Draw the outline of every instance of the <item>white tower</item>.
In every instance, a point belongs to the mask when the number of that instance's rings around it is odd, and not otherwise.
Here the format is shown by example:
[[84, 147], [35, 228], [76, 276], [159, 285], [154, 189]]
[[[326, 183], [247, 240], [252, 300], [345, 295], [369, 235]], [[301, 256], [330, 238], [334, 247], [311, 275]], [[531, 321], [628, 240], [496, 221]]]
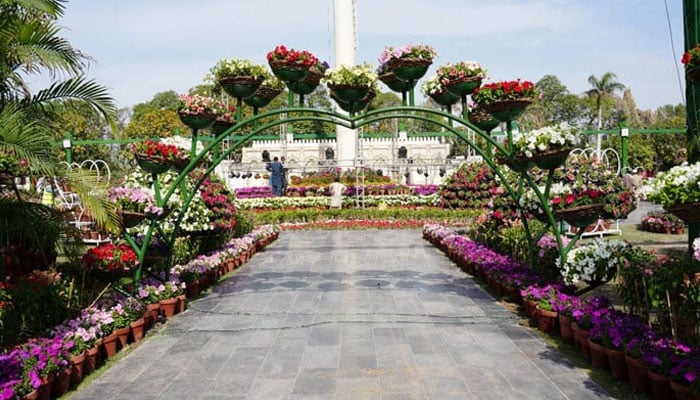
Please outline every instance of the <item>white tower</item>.
[[[334, 36], [335, 58], [335, 66], [344, 65], [351, 66], [356, 64], [356, 31], [355, 0], [334, 0]], [[357, 131], [341, 126], [336, 126], [336, 134], [337, 156], [339, 164], [342, 168], [348, 168], [352, 166], [356, 155], [356, 149]]]

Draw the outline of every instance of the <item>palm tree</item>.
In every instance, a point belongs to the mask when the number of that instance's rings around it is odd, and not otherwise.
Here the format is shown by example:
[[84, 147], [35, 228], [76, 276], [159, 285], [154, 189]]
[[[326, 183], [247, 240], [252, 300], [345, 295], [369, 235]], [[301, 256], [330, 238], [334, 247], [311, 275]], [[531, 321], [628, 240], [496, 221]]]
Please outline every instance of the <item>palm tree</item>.
[[[56, 116], [53, 109], [69, 100], [90, 105], [111, 122], [116, 112], [116, 108], [106, 89], [84, 76], [90, 60], [87, 56], [71, 46], [67, 40], [58, 36], [61, 30], [56, 20], [63, 15], [66, 0], [5, 0], [0, 7], [0, 151], [12, 151], [19, 158], [28, 160], [34, 174], [38, 176], [49, 176], [60, 175], [71, 183], [75, 191], [82, 189], [81, 197], [86, 208], [97, 218], [99, 223], [106, 224], [110, 219], [103, 200], [98, 196], [91, 196], [89, 190], [94, 187], [94, 181], [87, 175], [62, 171], [57, 160], [50, 158], [51, 123]], [[46, 218], [45, 211], [17, 196], [14, 200], [0, 202], [0, 241], [5, 245], [10, 237], [16, 240], [31, 237], [33, 230], [28, 230], [22, 235], [22, 227], [32, 224], [14, 224], [16, 214], [34, 218], [36, 222], [61, 221]], [[54, 81], [49, 87], [33, 92], [26, 80], [28, 76], [46, 74]], [[17, 209], [25, 209], [26, 213], [18, 213]], [[49, 245], [56, 242], [49, 240]]]
[[[597, 115], [597, 126], [598, 130], [602, 130], [602, 114], [604, 101], [614, 96], [615, 92], [624, 90], [625, 85], [616, 81], [617, 77], [613, 72], [607, 72], [599, 79], [594, 75], [589, 76], [588, 81], [592, 88], [586, 92], [587, 96], [595, 100]], [[600, 157], [601, 146], [600, 135], [597, 135], [597, 145], [596, 154], [599, 159]]]

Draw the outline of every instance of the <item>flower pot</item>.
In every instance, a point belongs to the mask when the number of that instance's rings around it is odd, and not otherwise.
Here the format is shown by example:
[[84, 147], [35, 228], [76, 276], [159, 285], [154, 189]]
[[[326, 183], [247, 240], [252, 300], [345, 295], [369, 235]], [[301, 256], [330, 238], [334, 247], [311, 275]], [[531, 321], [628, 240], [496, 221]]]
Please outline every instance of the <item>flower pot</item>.
[[694, 400], [695, 398], [691, 390], [691, 385], [685, 384], [679, 382], [671, 381], [670, 384], [671, 389], [675, 395], [676, 400]]
[[405, 81], [415, 81], [424, 76], [432, 62], [426, 59], [414, 58], [392, 58], [387, 61], [386, 67], [398, 78]]
[[216, 119], [216, 114], [192, 114], [179, 112], [178, 115], [182, 123], [194, 130], [197, 129], [204, 129], [208, 128], [213, 125]]
[[145, 317], [146, 323], [145, 327], [147, 330], [152, 328], [158, 321], [160, 310], [160, 303], [150, 303], [146, 305], [146, 310]]
[[123, 349], [127, 345], [129, 333], [131, 328], [127, 326], [123, 328], [115, 329], [114, 333], [117, 335], [117, 341], [118, 349]]
[[149, 173], [161, 174], [165, 172], [169, 169], [169, 165], [164, 159], [157, 157], [152, 157], [145, 154], [137, 153], [134, 156], [140, 168]]
[[591, 360], [591, 355], [589, 343], [588, 339], [589, 335], [589, 330], [579, 329], [577, 332], [579, 339], [580, 348], [583, 355], [586, 359]]
[[532, 99], [526, 98], [515, 100], [498, 101], [488, 104], [480, 104], [480, 107], [490, 114], [496, 119], [502, 122], [509, 122], [519, 117], [525, 110], [528, 105], [532, 103]]
[[96, 345], [86, 350], [86, 356], [84, 364], [84, 368], [83, 370], [84, 376], [89, 374], [93, 372], [96, 368], [98, 355], [99, 355], [99, 347]]
[[22, 397], [22, 400], [37, 400], [38, 398], [38, 392], [37, 390], [33, 390], [33, 391], [27, 394]]
[[102, 343], [103, 353], [105, 359], [111, 357], [115, 355], [117, 351], [117, 342], [118, 338], [117, 333], [113, 332], [104, 338]]
[[700, 206], [700, 202], [696, 202], [692, 203], [687, 203], [677, 204], [665, 206], [665, 210], [675, 215], [682, 220], [687, 224], [691, 224], [700, 223], [700, 215], [697, 211]]
[[649, 391], [648, 365], [641, 360], [625, 355], [625, 357], [627, 368], [627, 374], [629, 382], [633, 389], [639, 392], [645, 392]]
[[185, 290], [186, 292], [186, 296], [189, 298], [194, 298], [199, 295], [200, 291], [199, 285], [199, 281], [195, 280], [186, 284]]
[[316, 88], [320, 82], [320, 80], [323, 76], [320, 70], [313, 65], [302, 79], [297, 82], [293, 82], [290, 86], [291, 90], [296, 93], [302, 95], [307, 95], [313, 92]]
[[253, 95], [263, 82], [263, 77], [256, 78], [252, 76], [230, 76], [228, 77], [222, 77], [219, 81], [219, 83], [226, 92], [231, 96], [235, 98], [245, 98]]
[[145, 322], [144, 318], [140, 318], [130, 323], [130, 332], [132, 341], [137, 342], [143, 339], [144, 333], [144, 328]]
[[554, 332], [556, 324], [558, 313], [554, 311], [543, 310], [541, 309], [537, 309], [537, 313], [538, 327], [541, 332], [546, 333], [550, 333]]
[[180, 313], [185, 311], [186, 309], [186, 293], [185, 295], [184, 293], [178, 296], [177, 297], [178, 301], [177, 312]]
[[261, 108], [266, 106], [280, 94], [282, 90], [265, 86], [260, 86], [255, 92], [252, 96], [246, 97], [243, 101], [248, 105], [255, 108]]
[[649, 369], [648, 373], [649, 383], [652, 396], [653, 400], [664, 400], [673, 399], [673, 392], [670, 385], [670, 379], [666, 376], [657, 373]]
[[41, 385], [37, 389], [37, 400], [50, 400], [52, 391], [52, 383], [55, 377], [51, 376], [46, 377], [41, 377]]
[[599, 369], [609, 369], [608, 358], [607, 359], [606, 349], [603, 345], [592, 341], [589, 336], [587, 341], [590, 351], [590, 357], [593, 367]]
[[163, 299], [159, 301], [160, 306], [160, 310], [166, 318], [171, 318], [174, 316], [176, 308], [179, 300], [175, 297], [168, 299]]
[[75, 386], [79, 384], [83, 378], [84, 368], [84, 364], [86, 357], [86, 352], [82, 352], [81, 354], [73, 356], [70, 361], [71, 367], [71, 373], [70, 377], [71, 385]]
[[460, 97], [464, 96], [469, 95], [474, 92], [474, 90], [480, 86], [483, 78], [477, 77], [469, 77], [459, 80], [451, 81], [443, 86], [449, 93]]
[[52, 383], [51, 392], [53, 398], [57, 398], [61, 396], [67, 392], [70, 386], [72, 369], [69, 367], [58, 372]]
[[604, 207], [604, 203], [600, 203], [596, 204], [591, 204], [568, 208], [560, 209], [555, 211], [556, 215], [571, 225], [576, 227], [583, 228], [590, 225], [597, 220], [602, 212]]
[[[410, 82], [399, 78], [392, 72], [388, 72], [378, 76], [378, 79], [387, 85], [392, 91], [399, 92], [405, 92], [411, 89], [415, 86], [415, 81]], [[448, 104], [453, 104], [459, 98], [455, 98], [455, 100]], [[447, 105], [446, 103], [442, 105]]]
[[627, 380], [627, 366], [624, 351], [616, 349], [606, 348], [606, 353], [611, 373], [616, 379], [621, 380]]
[[269, 63], [272, 71], [274, 75], [282, 81], [291, 83], [301, 81], [307, 74], [310, 66], [300, 65], [302, 64], [280, 62], [278, 61], [272, 61]]
[[572, 327], [572, 323], [571, 319], [561, 314], [558, 315], [559, 321], [560, 333], [563, 342], [574, 345], [574, 333]]

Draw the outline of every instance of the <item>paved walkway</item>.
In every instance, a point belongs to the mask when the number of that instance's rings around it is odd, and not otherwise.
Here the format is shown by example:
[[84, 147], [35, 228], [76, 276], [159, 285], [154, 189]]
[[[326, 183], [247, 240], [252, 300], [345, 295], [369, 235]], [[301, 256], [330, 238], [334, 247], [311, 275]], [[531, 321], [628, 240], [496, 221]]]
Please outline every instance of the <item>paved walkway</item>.
[[205, 297], [191, 303], [188, 310], [169, 321], [165, 329], [149, 338], [88, 386], [80, 390], [72, 399], [264, 399], [383, 399], [499, 399], [589, 399], [610, 398], [601, 387], [551, 349], [530, 330], [517, 325], [516, 318], [438, 251], [422, 239], [418, 230], [370, 231], [327, 231], [283, 232], [279, 239]]

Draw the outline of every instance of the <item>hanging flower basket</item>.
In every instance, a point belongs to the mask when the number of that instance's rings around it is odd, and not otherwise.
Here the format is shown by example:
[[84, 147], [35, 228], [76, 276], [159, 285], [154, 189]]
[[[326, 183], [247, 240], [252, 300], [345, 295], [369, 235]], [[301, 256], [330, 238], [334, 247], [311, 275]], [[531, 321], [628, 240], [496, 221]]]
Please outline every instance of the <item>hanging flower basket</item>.
[[444, 89], [437, 92], [427, 94], [437, 103], [442, 106], [449, 106], [454, 104], [461, 99], [460, 97], [452, 94]]
[[696, 67], [690, 68], [686, 70], [686, 78], [687, 82], [696, 85], [700, 84], [700, 66]]
[[346, 101], [338, 96], [336, 92], [331, 91], [331, 97], [335, 100], [339, 107], [345, 111], [353, 113], [359, 112], [366, 108], [369, 103], [376, 97], [376, 92], [372, 91], [367, 92], [364, 97], [359, 100], [351, 101]]
[[513, 158], [505, 156], [498, 152], [496, 159], [500, 164], [505, 164], [509, 168], [514, 171], [520, 173], [525, 172], [532, 168], [535, 164], [529, 159]]
[[118, 210], [118, 214], [122, 222], [122, 226], [125, 228], [132, 228], [138, 225], [146, 219], [148, 218], [148, 214], [142, 212], [138, 212], [126, 210], [122, 210]]
[[480, 104], [480, 107], [493, 116], [493, 117], [502, 122], [506, 122], [511, 121], [519, 117], [525, 111], [526, 107], [532, 103], [532, 99], [528, 98], [523, 98], [523, 99], [499, 101], [487, 104]]
[[265, 77], [260, 76], [256, 77], [252, 76], [227, 76], [220, 78], [219, 83], [230, 96], [237, 98], [245, 98], [254, 94], [261, 85]]
[[217, 119], [210, 128], [213, 134], [217, 137], [221, 135], [230, 128], [236, 124], [234, 122], [221, 119]]
[[604, 204], [600, 203], [595, 204], [591, 204], [568, 208], [560, 209], [555, 211], [555, 214], [560, 218], [572, 226], [582, 228], [589, 226], [599, 218], [604, 208]]
[[192, 129], [205, 129], [211, 126], [215, 121], [218, 115], [214, 114], [194, 114], [182, 112], [178, 112], [178, 115], [181, 121], [187, 126]]
[[486, 132], [489, 132], [496, 128], [501, 122], [493, 117], [490, 113], [486, 112], [480, 107], [475, 107], [468, 115], [469, 122], [470, 122], [478, 128]]
[[266, 106], [283, 91], [280, 89], [264, 86], [260, 86], [254, 93], [252, 96], [246, 97], [243, 101], [248, 105], [252, 107], [260, 108]]
[[562, 165], [567, 159], [571, 149], [562, 149], [546, 152], [533, 154], [532, 157], [518, 157], [514, 159], [519, 163], [527, 162], [528, 160], [535, 164], [539, 168], [547, 170], [556, 168]]
[[370, 86], [342, 85], [328, 84], [330, 90], [335, 99], [347, 103], [354, 103], [359, 101], [366, 97], [372, 87]]
[[134, 156], [140, 168], [149, 173], [161, 174], [165, 172], [169, 169], [170, 165], [166, 160], [160, 157], [152, 156], [145, 154], [139, 153], [135, 153]]
[[405, 92], [413, 88], [416, 82], [412, 80], [412, 82], [400, 79], [396, 76], [394, 72], [387, 72], [380, 75], [379, 74], [378, 79], [388, 86], [392, 91], [399, 92]]
[[686, 203], [670, 205], [664, 207], [665, 210], [673, 214], [688, 224], [693, 224], [700, 223], [700, 212], [698, 211], [700, 208], [700, 202], [695, 202], [693, 203]]
[[446, 90], [452, 94], [458, 96], [465, 96], [470, 94], [474, 92], [474, 90], [480, 86], [482, 82], [482, 77], [465, 77], [458, 80], [453, 80], [443, 84]]
[[316, 66], [311, 66], [313, 67], [309, 68], [307, 74], [300, 80], [291, 84], [291, 90], [296, 93], [302, 95], [307, 95], [313, 92], [319, 84], [323, 74]]
[[392, 72], [398, 78], [405, 81], [414, 81], [423, 77], [432, 63], [432, 61], [430, 60], [418, 58], [390, 58], [386, 64], [386, 70]]
[[278, 61], [270, 61], [269, 64], [272, 71], [274, 75], [283, 81], [292, 83], [297, 82], [303, 79], [307, 74], [309, 70], [310, 66], [296, 63], [289, 63]]

